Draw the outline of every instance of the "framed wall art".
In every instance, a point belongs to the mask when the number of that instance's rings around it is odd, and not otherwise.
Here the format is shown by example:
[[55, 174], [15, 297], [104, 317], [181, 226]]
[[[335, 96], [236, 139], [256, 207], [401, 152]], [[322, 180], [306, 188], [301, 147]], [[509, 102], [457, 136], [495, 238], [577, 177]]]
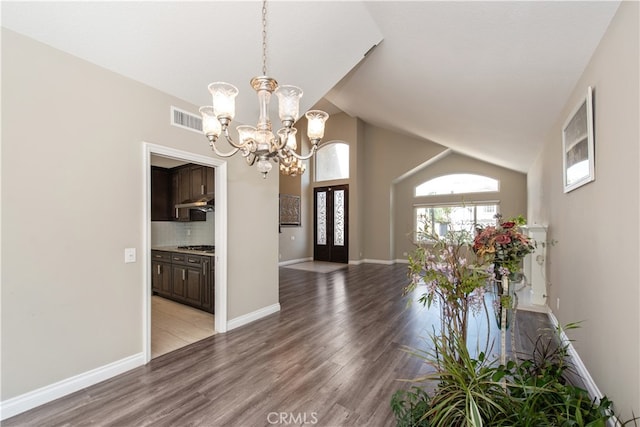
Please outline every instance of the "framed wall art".
[[562, 129], [563, 145], [563, 176], [564, 192], [567, 193], [595, 179], [595, 172], [594, 167], [595, 163], [594, 140], [594, 122], [592, 88], [588, 87], [586, 96], [580, 103], [568, 118]]
[[280, 194], [279, 201], [279, 218], [281, 226], [301, 226], [301, 203], [300, 196], [294, 195]]

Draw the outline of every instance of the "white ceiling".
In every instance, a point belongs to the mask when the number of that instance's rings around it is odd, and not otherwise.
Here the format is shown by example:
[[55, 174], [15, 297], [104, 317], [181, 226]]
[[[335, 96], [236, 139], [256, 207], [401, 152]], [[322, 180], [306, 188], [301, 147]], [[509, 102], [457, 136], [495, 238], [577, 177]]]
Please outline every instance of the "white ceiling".
[[[268, 4], [268, 73], [282, 84], [296, 84], [305, 90], [300, 110], [310, 109], [318, 101], [334, 111], [338, 108], [369, 123], [422, 137], [484, 160], [526, 173], [547, 134], [552, 127], [619, 5], [619, 1], [521, 2], [445, 2], [273, 1]], [[261, 3], [253, 1], [137, 2], [3, 2], [1, 25], [200, 106], [211, 102], [206, 86], [213, 81], [228, 81], [238, 86], [237, 121], [249, 123], [257, 120], [257, 101], [248, 81], [261, 73]], [[377, 45], [363, 61], [364, 54]]]

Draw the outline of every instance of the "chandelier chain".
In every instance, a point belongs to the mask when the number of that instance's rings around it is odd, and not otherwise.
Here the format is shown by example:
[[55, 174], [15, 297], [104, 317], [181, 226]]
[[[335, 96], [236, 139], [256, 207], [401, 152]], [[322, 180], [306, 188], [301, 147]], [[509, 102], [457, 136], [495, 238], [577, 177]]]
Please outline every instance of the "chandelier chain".
[[263, 0], [262, 13], [262, 63], [263, 61], [262, 68], [262, 75], [265, 76], [267, 75], [266, 67], [267, 57], [266, 50], [267, 52], [267, 28], [266, 30], [267, 25], [267, 21], [266, 17], [267, 11], [266, 0]]
[[[271, 162], [280, 163], [281, 174], [296, 176], [305, 172], [305, 166], [302, 161], [310, 159], [316, 152], [324, 133], [324, 124], [328, 117], [326, 112], [318, 110], [308, 111], [305, 115], [307, 119], [307, 136], [311, 147], [308, 153], [303, 155], [297, 153], [296, 130], [294, 125], [299, 116], [299, 100], [302, 95], [302, 88], [290, 85], [279, 86], [274, 78], [267, 76], [267, 0], [262, 0], [262, 75], [251, 78], [250, 85], [257, 92], [260, 108], [260, 113], [257, 126], [242, 125], [237, 127], [238, 138], [236, 143], [229, 133], [230, 126], [235, 114], [235, 99], [239, 90], [231, 84], [224, 82], [212, 82], [208, 88], [213, 97], [213, 105], [201, 107], [203, 131], [216, 155], [229, 158], [239, 152], [250, 166], [256, 164], [259, 172], [265, 177], [272, 168]], [[269, 116], [269, 101], [272, 94], [277, 95], [279, 117], [283, 127], [274, 134]], [[220, 135], [224, 135], [228, 144], [232, 147], [231, 151], [221, 152], [215, 144]]]

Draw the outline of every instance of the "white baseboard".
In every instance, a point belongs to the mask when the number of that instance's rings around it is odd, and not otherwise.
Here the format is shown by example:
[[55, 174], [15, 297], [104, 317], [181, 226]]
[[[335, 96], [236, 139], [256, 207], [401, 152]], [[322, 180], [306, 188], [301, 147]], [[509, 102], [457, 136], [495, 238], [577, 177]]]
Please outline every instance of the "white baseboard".
[[290, 260], [282, 261], [278, 263], [279, 266], [283, 266], [300, 263], [304, 262], [313, 261], [313, 258], [311, 257], [307, 257], [309, 258], [305, 258]]
[[396, 259], [394, 262], [397, 264], [409, 264], [409, 260], [407, 259]]
[[[571, 342], [563, 330], [562, 329], [560, 336], [563, 345], [567, 346], [569, 356], [571, 357], [572, 364], [575, 368], [591, 397], [600, 400], [603, 396], [587, 369]], [[551, 310], [548, 310], [547, 313], [550, 320], [555, 328], [558, 328], [559, 324], [557, 319]]]
[[77, 391], [113, 377], [120, 374], [145, 364], [144, 353], [139, 353], [128, 357], [77, 375], [52, 384], [0, 402], [0, 419], [3, 420]]
[[384, 260], [368, 259], [364, 259], [363, 261], [364, 263], [379, 264], [388, 265], [392, 265], [396, 262], [393, 260]]
[[351, 265], [360, 265], [364, 263], [364, 260], [349, 260], [348, 264]]
[[232, 319], [227, 322], [227, 331], [234, 329], [252, 322], [277, 312], [281, 310], [279, 302], [270, 306], [264, 307], [260, 309]]

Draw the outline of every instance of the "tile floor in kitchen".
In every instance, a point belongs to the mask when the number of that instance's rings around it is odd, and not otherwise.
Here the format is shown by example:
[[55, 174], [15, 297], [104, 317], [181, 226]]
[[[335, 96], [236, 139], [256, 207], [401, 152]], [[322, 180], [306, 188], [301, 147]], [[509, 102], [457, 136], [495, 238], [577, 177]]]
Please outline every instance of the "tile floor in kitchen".
[[155, 295], [152, 298], [152, 332], [151, 343], [152, 359], [208, 337], [215, 334], [214, 325], [214, 315]]

